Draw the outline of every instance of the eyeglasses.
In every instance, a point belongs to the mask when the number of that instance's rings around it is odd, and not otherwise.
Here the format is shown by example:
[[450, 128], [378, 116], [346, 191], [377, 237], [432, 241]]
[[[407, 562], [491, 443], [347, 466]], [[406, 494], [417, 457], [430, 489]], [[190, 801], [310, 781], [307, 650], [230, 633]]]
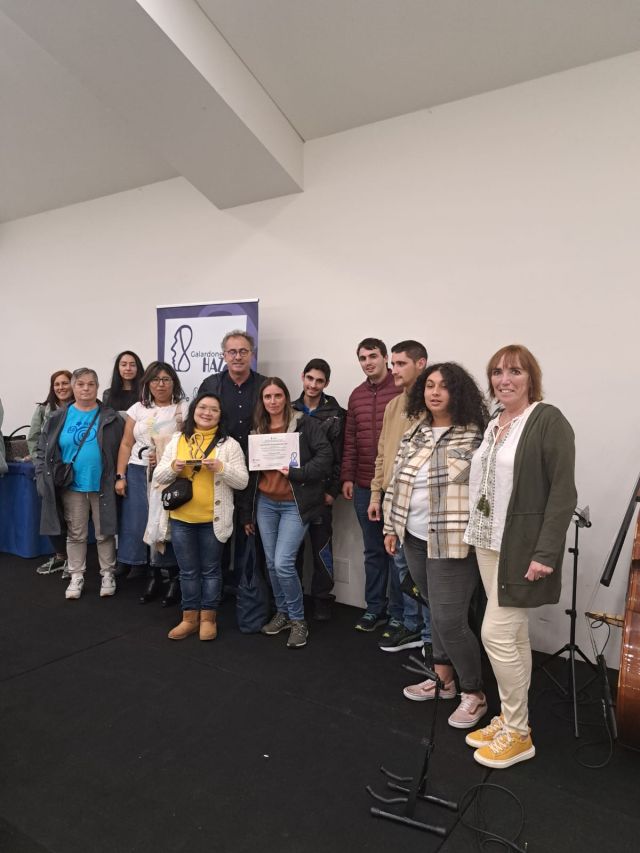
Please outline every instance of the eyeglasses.
[[150, 380], [150, 384], [161, 385], [169, 384], [173, 384], [173, 379], [169, 377], [157, 377]]
[[229, 349], [225, 351], [225, 355], [234, 358], [239, 355], [244, 358], [250, 354], [252, 351], [246, 348], [239, 349]]

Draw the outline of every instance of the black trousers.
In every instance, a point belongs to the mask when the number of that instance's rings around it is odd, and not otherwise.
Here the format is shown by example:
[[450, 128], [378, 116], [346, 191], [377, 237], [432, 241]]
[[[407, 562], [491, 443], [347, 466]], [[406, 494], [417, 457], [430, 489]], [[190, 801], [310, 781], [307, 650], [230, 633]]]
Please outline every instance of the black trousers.
[[[332, 506], [323, 506], [321, 513], [310, 522], [308, 532], [313, 558], [313, 572], [311, 586], [311, 594], [313, 598], [333, 598], [332, 591], [334, 583], [333, 569], [332, 532]], [[305, 547], [304, 540], [297, 555], [296, 568], [302, 581]]]

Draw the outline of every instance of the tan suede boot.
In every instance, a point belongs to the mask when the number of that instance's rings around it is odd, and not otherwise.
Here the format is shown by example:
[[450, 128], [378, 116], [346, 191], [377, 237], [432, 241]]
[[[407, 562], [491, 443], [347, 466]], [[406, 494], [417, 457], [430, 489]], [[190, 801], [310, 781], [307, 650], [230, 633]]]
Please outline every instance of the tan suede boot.
[[182, 621], [168, 633], [168, 638], [174, 640], [181, 640], [198, 631], [199, 619], [199, 611], [183, 611], [182, 617]]
[[217, 611], [207, 610], [200, 610], [200, 621], [199, 638], [204, 641], [217, 639], [217, 626], [216, 622], [217, 618]]

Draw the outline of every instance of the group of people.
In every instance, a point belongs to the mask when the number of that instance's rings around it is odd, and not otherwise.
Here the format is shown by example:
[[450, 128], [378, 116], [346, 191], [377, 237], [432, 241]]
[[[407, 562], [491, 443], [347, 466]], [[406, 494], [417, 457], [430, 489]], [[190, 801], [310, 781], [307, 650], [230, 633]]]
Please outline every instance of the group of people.
[[[441, 699], [461, 698], [449, 719], [450, 726], [464, 730], [478, 763], [503, 768], [535, 756], [526, 707], [532, 664], [527, 621], [529, 608], [559, 601], [565, 535], [576, 504], [573, 431], [559, 409], [542, 402], [541, 370], [534, 356], [520, 344], [503, 347], [488, 360], [487, 377], [492, 414], [474, 378], [455, 362], [430, 364], [423, 343], [403, 340], [391, 349], [391, 368], [383, 341], [365, 337], [355, 350], [366, 379], [350, 394], [346, 412], [326, 391], [332, 371], [325, 359], [311, 359], [302, 372], [302, 394], [294, 401], [281, 378], [262, 376], [250, 368], [256, 343], [245, 331], [235, 330], [222, 339], [225, 370], [206, 379], [188, 407], [176, 372], [166, 363], [154, 362], [145, 369], [134, 352], [118, 355], [110, 388], [99, 403], [97, 375], [89, 368], [54, 373], [48, 398], [37, 408], [29, 437], [42, 504], [41, 532], [53, 536], [56, 553], [42, 571], [68, 565], [67, 599], [78, 599], [83, 591], [89, 515], [93, 517], [101, 576], [100, 596], [114, 595], [117, 576], [148, 565], [149, 575], [142, 602], [158, 596], [163, 567], [171, 578], [166, 604], [181, 591], [182, 619], [167, 635], [176, 641], [197, 633], [202, 640], [215, 640], [224, 566], [239, 564], [250, 537], [257, 536], [262, 544], [276, 610], [260, 630], [269, 637], [287, 630], [287, 647], [299, 649], [308, 642], [301, 575], [304, 540], [309, 532], [313, 561], [311, 596], [314, 619], [329, 619], [333, 600], [332, 506], [339, 495], [353, 504], [363, 536], [366, 608], [354, 627], [365, 634], [383, 628], [378, 644], [385, 653], [420, 647], [439, 678]], [[268, 471], [247, 471], [248, 434], [298, 433], [299, 465]], [[487, 599], [480, 635], [498, 684], [501, 710], [485, 727], [476, 728], [489, 711], [483, 688], [479, 637], [468, 617], [481, 582]], [[428, 679], [404, 688], [406, 699], [426, 702], [436, 696], [435, 681]]]

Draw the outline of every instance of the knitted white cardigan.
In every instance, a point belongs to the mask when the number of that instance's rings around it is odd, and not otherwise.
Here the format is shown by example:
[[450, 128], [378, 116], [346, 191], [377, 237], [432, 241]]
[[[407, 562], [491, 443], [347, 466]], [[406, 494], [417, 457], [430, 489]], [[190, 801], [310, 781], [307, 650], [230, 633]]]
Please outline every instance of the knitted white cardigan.
[[[227, 542], [233, 531], [234, 489], [245, 489], [249, 477], [243, 452], [238, 442], [230, 436], [216, 445], [216, 458], [223, 463], [223, 470], [214, 476], [214, 508], [213, 527], [216, 538], [221, 542]], [[181, 433], [175, 433], [167, 447], [153, 474], [152, 486], [160, 491], [177, 478], [176, 472], [171, 468], [172, 463], [177, 457], [178, 444]], [[163, 516], [159, 521], [160, 538], [166, 541], [170, 538], [168, 530], [169, 513], [162, 509]]]

